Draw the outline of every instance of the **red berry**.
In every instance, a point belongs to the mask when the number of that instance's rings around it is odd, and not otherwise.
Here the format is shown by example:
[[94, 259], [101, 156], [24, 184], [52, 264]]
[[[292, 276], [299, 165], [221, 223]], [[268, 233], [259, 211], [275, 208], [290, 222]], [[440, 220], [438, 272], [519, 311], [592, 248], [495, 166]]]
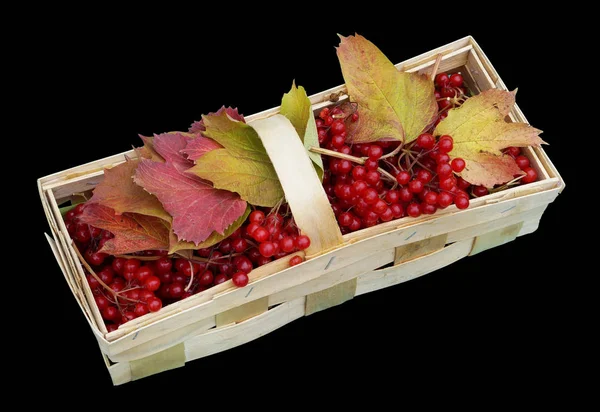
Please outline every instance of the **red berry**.
[[[123, 269], [123, 273], [128, 272], [136, 272], [139, 267], [141, 266], [141, 262], [137, 259], [127, 259], [124, 264]], [[116, 269], [114, 270], [118, 273], [119, 273]]]
[[424, 169], [420, 169], [417, 173], [417, 179], [421, 181], [425, 184], [430, 182], [433, 176], [432, 175], [429, 171]]
[[161, 284], [160, 279], [153, 275], [147, 278], [144, 283], [144, 288], [148, 290], [153, 292], [159, 289]]
[[423, 214], [430, 214], [430, 215], [435, 213], [437, 209], [437, 207], [436, 205], [428, 204], [423, 204], [422, 206], [422, 210]]
[[108, 306], [103, 310], [101, 311], [102, 317], [103, 319], [108, 320], [115, 320], [120, 319], [120, 314], [118, 310], [115, 306]]
[[102, 311], [109, 307], [110, 303], [108, 299], [102, 295], [99, 295], [94, 297], [96, 304], [99, 310]]
[[369, 170], [366, 175], [365, 180], [369, 185], [374, 186], [379, 182], [381, 178], [381, 174], [378, 171], [374, 170]]
[[392, 213], [394, 218], [401, 218], [404, 214], [404, 209], [402, 205], [398, 203], [394, 203], [390, 205], [390, 209]]
[[311, 242], [309, 237], [305, 235], [301, 235], [296, 238], [295, 243], [296, 247], [300, 250], [304, 250], [310, 247]]
[[388, 207], [386, 205], [386, 209], [381, 213], [380, 213], [379, 217], [383, 222], [387, 222], [392, 220], [394, 217], [392, 210]]
[[376, 189], [368, 187], [361, 194], [361, 196], [365, 203], [369, 205], [374, 204], [379, 198], [378, 194]]
[[447, 178], [452, 175], [452, 167], [447, 163], [442, 163], [437, 165], [436, 171], [440, 178], [440, 179], [444, 179]]
[[526, 168], [530, 167], [530, 163], [529, 159], [526, 156], [520, 155], [518, 156], [517, 156], [515, 160], [517, 164], [521, 170], [525, 170]]
[[377, 160], [371, 159], [370, 158], [365, 160], [364, 167], [369, 171], [375, 171], [377, 170], [379, 166], [379, 162]]
[[410, 202], [406, 209], [407, 214], [412, 217], [418, 217], [420, 216], [422, 212], [420, 204], [415, 202]]
[[144, 284], [148, 278], [149, 278], [154, 275], [154, 272], [150, 266], [141, 266], [135, 273], [135, 278], [141, 283], [139, 284]]
[[441, 111], [452, 108], [454, 105], [453, 100], [450, 99], [450, 97], [446, 97], [442, 99], [444, 100], [439, 100], [438, 103], [438, 107], [440, 111]]
[[399, 196], [401, 201], [404, 202], [408, 202], [413, 199], [413, 194], [409, 189], [408, 187], [401, 187], [403, 188], [399, 189]]
[[459, 73], [454, 73], [456, 74], [452, 74], [449, 79], [449, 85], [453, 87], [462, 87], [463, 83], [463, 78], [461, 74]]
[[451, 167], [454, 172], [459, 173], [463, 171], [466, 165], [465, 161], [461, 158], [456, 158], [451, 161]]
[[342, 135], [336, 134], [338, 135], [334, 135], [331, 139], [331, 145], [336, 149], [341, 149], [345, 144], [345, 137]]
[[426, 204], [433, 205], [437, 204], [438, 196], [438, 195], [436, 192], [430, 191], [425, 194], [424, 199]]
[[233, 250], [237, 253], [243, 253], [248, 247], [248, 242], [243, 238], [238, 238], [232, 241], [232, 246]]
[[214, 278], [214, 285], [217, 285], [222, 283], [228, 280], [229, 279], [227, 276], [227, 275], [221, 273], [215, 277]]
[[361, 220], [357, 217], [355, 217], [352, 222], [348, 228], [351, 231], [355, 231], [360, 229], [361, 227]]
[[270, 235], [269, 231], [264, 227], [259, 227], [254, 231], [253, 236], [254, 239], [259, 242], [264, 242], [268, 240]]
[[172, 267], [172, 259], [167, 257], [162, 257], [156, 261], [155, 262], [154, 266], [157, 273], [158, 274], [163, 274], [168, 273], [171, 271]]
[[353, 183], [351, 187], [352, 189], [352, 193], [356, 195], [361, 195], [362, 192], [367, 188], [368, 188], [368, 185], [365, 181], [359, 180]]
[[99, 252], [95, 252], [91, 249], [93, 248], [89, 248], [85, 251], [84, 255], [85, 259], [90, 265], [95, 266], [99, 266], [103, 264], [105, 259], [109, 256], [108, 255], [104, 253]]
[[[441, 136], [439, 141], [438, 144], [438, 148], [441, 153], [449, 153], [453, 148], [453, 141], [452, 137], [447, 135], [442, 135], [444, 136]], [[439, 159], [437, 163], [440, 163]]]
[[185, 292], [183, 283], [179, 282], [173, 282], [169, 287], [169, 296], [174, 299], [178, 299], [182, 297], [184, 293]]
[[450, 98], [455, 97], [457, 93], [455, 89], [450, 87], [443, 87], [440, 92], [441, 96], [444, 97]]
[[352, 164], [349, 160], [341, 159], [340, 160], [338, 168], [339, 174], [345, 174], [349, 173], [352, 169]]
[[155, 312], [159, 311], [162, 307], [162, 300], [156, 297], [150, 297], [147, 302], [147, 306], [150, 312]]
[[509, 147], [505, 149], [505, 153], [509, 154], [510, 155], [514, 158], [515, 158], [521, 154], [521, 149], [518, 147]]
[[415, 179], [410, 182], [409, 183], [408, 188], [411, 193], [418, 193], [422, 192], [424, 188], [424, 184], [422, 180]]
[[422, 133], [424, 134], [419, 135], [417, 139], [417, 145], [426, 150], [429, 150], [433, 148], [435, 144], [435, 139], [432, 134], [426, 133]]
[[320, 111], [319, 116], [322, 120], [324, 120], [329, 116], [330, 110], [327, 106]]
[[147, 305], [142, 303], [137, 303], [134, 308], [134, 311], [133, 311], [136, 316], [136, 317], [140, 317], [148, 313], [149, 311]]
[[143, 301], [141, 302], [146, 302], [152, 297], [154, 297], [154, 293], [146, 289], [141, 289], [139, 293], [139, 300]]
[[265, 241], [259, 245], [259, 251], [262, 256], [267, 257], [272, 257], [276, 252], [276, 248], [273, 242]]
[[438, 87], [442, 87], [442, 88], [447, 86], [449, 82], [449, 77], [447, 73], [440, 73], [436, 75], [435, 79], [435, 83]]
[[209, 270], [205, 270], [200, 276], [198, 281], [200, 285], [205, 286], [211, 285], [213, 282], [214, 277], [213, 273]]
[[464, 209], [468, 208], [469, 204], [469, 200], [468, 196], [461, 195], [455, 197], [454, 202], [455, 204], [458, 209]]
[[238, 287], [243, 287], [247, 285], [249, 280], [248, 276], [246, 273], [242, 272], [236, 272], [232, 277], [233, 284]]
[[439, 182], [439, 185], [440, 189], [448, 191], [452, 190], [456, 185], [456, 179], [452, 176], [445, 178]]
[[481, 197], [487, 195], [489, 192], [487, 188], [483, 186], [474, 186], [472, 189], [473, 196], [477, 197]]
[[536, 170], [530, 167], [526, 167], [523, 171], [526, 175], [522, 178], [521, 177], [520, 182], [524, 184], [529, 183], [536, 181], [538, 176]]
[[399, 193], [397, 190], [390, 190], [386, 193], [385, 198], [386, 202], [390, 203], [390, 204], [399, 202], [400, 198]]
[[436, 162], [439, 164], [449, 163], [450, 159], [449, 155], [446, 153], [438, 153], [436, 157]]
[[351, 225], [352, 221], [354, 220], [354, 216], [349, 212], [343, 212], [345, 213], [341, 213], [338, 217], [339, 224], [343, 227], [347, 227]]
[[367, 172], [366, 168], [362, 166], [355, 166], [352, 170], [352, 175], [356, 182], [357, 181], [364, 180], [365, 177]]
[[[256, 223], [250, 223], [246, 228], [246, 234], [249, 236], [253, 236], [254, 232], [260, 227], [260, 224]], [[207, 257], [209, 256], [205, 256], [203, 257]]]
[[451, 194], [447, 192], [439, 192], [437, 202], [440, 208], [444, 208], [449, 206], [453, 202], [453, 198]]
[[458, 177], [457, 180], [457, 186], [459, 189], [464, 190], [468, 189], [471, 185], [470, 183], [465, 180], [461, 177]]
[[303, 260], [301, 256], [296, 255], [291, 258], [289, 262], [290, 267], [293, 266], [297, 265], [303, 262]]
[[351, 118], [352, 122], [356, 122], [359, 118], [359, 116], [358, 112], [356, 112], [352, 114]]
[[219, 250], [225, 255], [230, 254], [232, 250], [232, 243], [231, 239], [227, 238], [226, 238], [219, 243]]
[[410, 181], [411, 177], [410, 173], [406, 171], [400, 171], [396, 176], [396, 178], [397, 182], [401, 185], [405, 185]]
[[368, 158], [376, 161], [382, 157], [383, 153], [383, 148], [380, 146], [376, 144], [372, 144], [369, 148], [368, 154]]
[[253, 267], [252, 263], [248, 257], [244, 256], [238, 256], [236, 262], [235, 261], [235, 266], [237, 270], [243, 272], [248, 273], [252, 271]]

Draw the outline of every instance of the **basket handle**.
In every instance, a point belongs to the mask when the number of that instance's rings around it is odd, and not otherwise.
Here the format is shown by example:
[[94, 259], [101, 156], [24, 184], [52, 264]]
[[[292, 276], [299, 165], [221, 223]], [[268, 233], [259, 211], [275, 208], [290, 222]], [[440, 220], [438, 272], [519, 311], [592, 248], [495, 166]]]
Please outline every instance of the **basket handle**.
[[284, 115], [277, 114], [269, 117], [255, 120], [249, 123], [257, 132], [275, 169], [296, 222], [303, 232], [311, 238], [311, 246], [305, 251], [308, 259], [343, 244], [343, 238], [326, 194], [303, 144], [291, 122]]

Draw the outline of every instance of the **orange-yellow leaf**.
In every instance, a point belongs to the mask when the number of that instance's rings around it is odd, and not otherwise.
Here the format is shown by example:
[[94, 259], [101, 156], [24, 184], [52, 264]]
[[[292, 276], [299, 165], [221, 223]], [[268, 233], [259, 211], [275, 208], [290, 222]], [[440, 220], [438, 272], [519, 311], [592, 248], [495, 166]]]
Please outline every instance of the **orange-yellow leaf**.
[[473, 184], [491, 187], [497, 184], [502, 184], [512, 180], [515, 174], [523, 174], [511, 157], [502, 154], [501, 150], [510, 146], [523, 147], [546, 143], [538, 136], [542, 131], [523, 123], [508, 123], [505, 119], [515, 102], [515, 92], [509, 92], [495, 89], [491, 89], [469, 99], [461, 106], [448, 112], [448, 117], [439, 123], [435, 130], [435, 135], [451, 135], [454, 141], [454, 147], [450, 155], [454, 158], [459, 157], [465, 159], [466, 167], [461, 174], [464, 179]]
[[350, 100], [357, 103], [360, 116], [357, 122], [349, 124], [348, 140], [355, 143], [389, 139], [403, 140], [407, 143], [415, 139], [425, 128], [433, 123], [438, 111], [434, 93], [434, 84], [428, 77], [414, 73], [400, 72], [382, 52], [372, 43], [360, 35], [342, 37], [337, 52]]

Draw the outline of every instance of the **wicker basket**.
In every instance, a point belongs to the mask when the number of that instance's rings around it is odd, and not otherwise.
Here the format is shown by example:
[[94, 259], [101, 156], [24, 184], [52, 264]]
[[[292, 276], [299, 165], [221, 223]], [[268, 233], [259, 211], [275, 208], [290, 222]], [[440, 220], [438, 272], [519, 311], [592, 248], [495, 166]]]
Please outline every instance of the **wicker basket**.
[[[40, 196], [53, 235], [48, 240], [66, 280], [96, 337], [115, 385], [124, 383], [183, 365], [187, 362], [243, 344], [266, 334], [298, 318], [342, 303], [356, 296], [407, 281], [450, 264], [457, 260], [513, 240], [517, 237], [535, 231], [546, 207], [563, 189], [564, 183], [542, 148], [525, 148], [526, 153], [539, 176], [539, 181], [472, 200], [469, 209], [459, 210], [452, 206], [428, 216], [395, 220], [342, 236], [326, 196], [297, 135], [290, 123], [275, 108], [246, 118], [259, 134], [272, 160], [297, 223], [311, 237], [312, 245], [306, 252], [307, 261], [290, 269], [287, 258], [257, 268], [250, 273], [250, 282], [245, 288], [237, 288], [229, 281], [129, 322], [112, 333], [107, 332], [59, 211], [59, 206], [75, 193], [89, 190], [103, 178], [103, 169], [124, 162], [124, 155], [135, 158], [135, 152], [127, 152], [38, 179]], [[437, 55], [443, 54], [439, 71], [461, 70], [470, 89], [477, 92], [492, 88], [507, 89], [473, 38], [467, 37], [396, 65], [398, 69], [426, 73], [431, 70]], [[330, 96], [345, 91], [342, 86], [312, 96], [313, 109], [317, 111], [330, 104]], [[512, 121], [527, 121], [516, 105], [510, 114]]]

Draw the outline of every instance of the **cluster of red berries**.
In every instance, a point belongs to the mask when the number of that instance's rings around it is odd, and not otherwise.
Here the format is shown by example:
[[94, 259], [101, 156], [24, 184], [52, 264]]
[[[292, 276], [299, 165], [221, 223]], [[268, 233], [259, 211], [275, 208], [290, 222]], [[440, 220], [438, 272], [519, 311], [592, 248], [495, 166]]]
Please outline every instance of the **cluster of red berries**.
[[[188, 297], [231, 279], [234, 285], [241, 287], [248, 285], [248, 275], [253, 269], [297, 251], [310, 247], [310, 237], [300, 234], [287, 207], [282, 207], [286, 217], [275, 210], [253, 210], [246, 223], [227, 238], [212, 247], [197, 250], [191, 260], [169, 256], [167, 251], [143, 251], [127, 257], [115, 257], [99, 251], [107, 240], [113, 237], [112, 233], [78, 222], [85, 205], [80, 204], [65, 214], [65, 224], [78, 249], [83, 251], [83, 257], [92, 270], [87, 272], [86, 276], [98, 307], [109, 332], [116, 330], [121, 324], [151, 312], [159, 311], [163, 306]], [[297, 254], [290, 259], [289, 263], [292, 267], [302, 262], [303, 258]]]
[[422, 214], [433, 214], [439, 208], [445, 208], [454, 203], [460, 210], [469, 207], [469, 195], [465, 190], [470, 186], [463, 179], [454, 175], [459, 173], [467, 166], [462, 158], [450, 159], [449, 153], [453, 148], [453, 139], [449, 136], [441, 136], [438, 140], [428, 133], [423, 133], [412, 143], [403, 147], [397, 142], [375, 142], [367, 144], [346, 145], [346, 124], [358, 120], [358, 111], [353, 112], [346, 107], [337, 106], [331, 109], [327, 108], [322, 109], [316, 121], [321, 147], [353, 157], [349, 158], [330, 156], [324, 157], [325, 171], [323, 185], [343, 233], [347, 233], [406, 216], [418, 217]]
[[435, 78], [435, 97], [438, 104], [439, 114], [435, 125], [448, 116], [448, 110], [458, 106], [463, 103], [468, 96], [468, 92], [464, 84], [463, 76], [459, 73], [450, 74], [446, 73], [438, 73]]
[[[538, 176], [536, 170], [531, 167], [529, 158], [521, 153], [521, 148], [517, 147], [509, 147], [504, 150], [504, 153], [510, 155], [515, 161], [518, 166], [525, 174], [520, 180], [520, 184], [525, 184], [533, 182], [537, 180]], [[518, 178], [518, 175], [514, 176]]]

